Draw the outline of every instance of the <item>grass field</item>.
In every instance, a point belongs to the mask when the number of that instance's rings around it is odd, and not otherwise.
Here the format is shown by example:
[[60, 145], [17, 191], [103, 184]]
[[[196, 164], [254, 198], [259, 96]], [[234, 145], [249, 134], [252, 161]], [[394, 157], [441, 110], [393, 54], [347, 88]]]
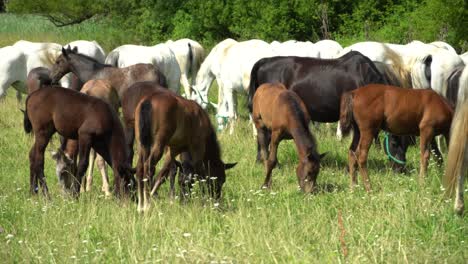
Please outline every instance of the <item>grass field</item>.
[[[349, 189], [349, 178], [346, 172], [348, 139], [338, 142], [324, 126], [313, 130], [318, 141], [320, 153], [327, 151], [318, 180], [321, 191], [315, 195], [304, 195], [298, 190], [295, 172], [297, 156], [292, 142], [283, 142], [279, 149], [279, 160], [283, 167], [273, 171], [273, 187], [271, 191], [259, 190], [264, 178], [264, 167], [254, 163], [256, 147], [247, 119], [244, 96], [239, 101], [240, 118], [233, 136], [223, 133], [218, 134], [225, 162], [239, 162], [237, 166], [228, 172], [228, 178], [223, 190], [223, 199], [218, 203], [199, 197], [197, 187], [192, 200], [186, 204], [168, 198], [168, 185], [164, 185], [159, 199], [154, 200], [151, 211], [144, 215], [137, 214], [135, 202], [104, 198], [100, 190], [100, 177], [96, 176], [92, 192], [83, 194], [79, 200], [62, 197], [59, 192], [54, 165], [49, 153], [59, 146], [56, 139], [47, 148], [45, 172], [52, 195], [51, 201], [29, 195], [29, 168], [28, 153], [34, 139], [23, 132], [22, 114], [19, 109], [25, 106], [17, 102], [12, 88], [0, 104], [0, 258], [3, 263], [21, 262], [46, 263], [94, 262], [105, 263], [122, 262], [207, 263], [342, 263], [465, 263], [468, 258], [468, 223], [466, 217], [458, 217], [453, 214], [452, 201], [443, 199], [440, 178], [444, 170], [430, 161], [428, 177], [422, 187], [416, 182], [419, 166], [419, 150], [414, 147], [410, 148], [408, 160], [411, 171], [408, 175], [396, 174], [391, 171], [382, 150], [372, 147], [369, 160], [370, 176], [374, 191], [368, 195], [360, 185], [353, 193]], [[44, 28], [43, 24], [36, 22], [27, 26], [31, 28], [31, 39], [22, 30], [27, 27], [17, 25], [17, 29], [4, 31], [5, 24], [0, 22], [0, 40], [8, 38], [11, 43], [22, 38], [36, 41], [43, 40], [35, 33], [34, 27]], [[45, 40], [55, 40], [61, 43], [71, 40], [52, 30]], [[7, 20], [1, 14], [0, 21], [19, 22], [10, 16]], [[85, 28], [76, 35], [85, 36], [89, 30]], [[211, 90], [213, 100], [216, 92]]]

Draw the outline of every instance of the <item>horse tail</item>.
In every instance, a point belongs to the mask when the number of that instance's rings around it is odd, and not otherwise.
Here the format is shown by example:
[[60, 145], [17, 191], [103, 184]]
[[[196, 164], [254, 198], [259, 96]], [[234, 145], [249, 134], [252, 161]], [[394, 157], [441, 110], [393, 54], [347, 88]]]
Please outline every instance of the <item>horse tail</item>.
[[26, 100], [25, 109], [24, 111], [22, 110], [24, 116], [23, 123], [24, 130], [27, 134], [31, 133], [32, 129], [32, 125], [30, 120], [28, 116], [27, 109], [27, 105], [29, 97], [29, 95]]
[[386, 60], [390, 61], [391, 68], [393, 72], [393, 74], [397, 76], [400, 86], [404, 88], [411, 88], [411, 77], [410, 73], [405, 67], [405, 65], [401, 56], [395, 51], [389, 47], [385, 44], [383, 46], [384, 48]]
[[351, 92], [346, 92], [341, 96], [340, 109], [340, 121], [339, 119], [341, 129], [343, 136], [347, 136], [349, 133], [352, 127], [353, 121], [353, 93]]
[[259, 59], [254, 65], [251, 71], [249, 87], [248, 96], [248, 108], [250, 113], [252, 113], [253, 109], [253, 97], [257, 88], [258, 88], [258, 82], [257, 84], [258, 78], [257, 73], [260, 67], [263, 65], [265, 60], [263, 59]]
[[188, 44], [188, 59], [189, 71], [190, 73], [194, 70], [193, 65], [193, 59], [194, 61], [193, 55], [192, 46], [189, 41]]
[[118, 67], [119, 51], [114, 49], [114, 50], [109, 53], [105, 59], [105, 64], [112, 65], [110, 66]]
[[458, 104], [458, 107], [452, 122], [450, 140], [448, 153], [446, 170], [442, 180], [445, 188], [446, 188], [446, 195], [452, 195], [455, 189], [457, 176], [462, 177], [465, 176], [461, 174], [467, 173], [462, 171], [463, 162], [468, 150], [467, 145], [468, 147], [468, 101], [465, 101]]
[[140, 142], [143, 147], [147, 149], [147, 150], [151, 148], [152, 139], [151, 134], [151, 130], [152, 126], [151, 122], [152, 110], [152, 105], [150, 99], [145, 99], [141, 104], [139, 115], [139, 128], [138, 126], [140, 137]]

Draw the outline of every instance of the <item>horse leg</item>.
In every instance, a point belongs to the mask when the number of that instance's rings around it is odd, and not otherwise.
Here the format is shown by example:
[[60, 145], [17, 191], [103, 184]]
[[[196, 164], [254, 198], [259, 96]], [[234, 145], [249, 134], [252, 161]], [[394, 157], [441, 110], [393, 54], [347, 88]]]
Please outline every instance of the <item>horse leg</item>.
[[[442, 154], [440, 151], [440, 150], [436, 141], [436, 138], [432, 138], [434, 139], [431, 142], [431, 150], [433, 153], [436, 160], [438, 166], [441, 167], [442, 167], [443, 163], [443, 159]], [[439, 140], [442, 137], [438, 137]], [[439, 141], [440, 143], [440, 140]], [[440, 144], [439, 145], [440, 147]]]
[[92, 185], [92, 180], [95, 160], [96, 158], [96, 152], [92, 149], [90, 152], [90, 156], [89, 158], [90, 162], [87, 173], [87, 176], [83, 178], [81, 185], [82, 187], [80, 191], [81, 192], [85, 192], [91, 191]]
[[37, 176], [35, 172], [36, 170], [36, 164], [35, 166], [36, 161], [35, 156], [36, 150], [35, 145], [33, 145], [30, 150], [29, 154], [30, 166], [30, 194], [33, 195], [37, 195], [38, 189], [38, 185]]
[[[342, 133], [340, 123], [338, 122], [336, 134], [337, 140], [340, 141], [342, 140]], [[331, 123], [327, 123], [327, 127], [331, 126], [329, 124]]]
[[371, 192], [371, 187], [370, 180], [368, 176], [367, 163], [368, 156], [368, 152], [374, 138], [373, 134], [376, 134], [369, 131], [364, 131], [361, 135], [357, 153], [358, 153], [358, 161], [359, 169], [365, 188], [367, 192]]
[[360, 133], [359, 131], [356, 127], [353, 132], [353, 137], [352, 142], [349, 148], [348, 155], [349, 168], [350, 180], [351, 180], [350, 185], [351, 189], [355, 189], [354, 188], [357, 183], [357, 177], [356, 173], [357, 159], [356, 152], [360, 138]]
[[86, 134], [80, 134], [79, 132], [78, 141], [78, 150], [79, 148], [78, 154], [79, 160], [77, 169], [76, 180], [73, 186], [72, 187], [72, 191], [75, 196], [78, 197], [79, 195], [81, 184], [82, 178], [84, 175], [87, 169], [89, 161], [89, 157], [91, 148], [92, 141], [91, 136], [90, 136]]
[[149, 179], [145, 178], [144, 180], [145, 175], [144, 174], [144, 164], [148, 157], [148, 152], [144, 147], [140, 147], [140, 149], [138, 155], [137, 165], [136, 170], [137, 182], [138, 204], [137, 210], [138, 212], [142, 212], [146, 209], [144, 206], [144, 200], [146, 200], [147, 195], [144, 183], [145, 179], [146, 181]]
[[433, 133], [432, 128], [421, 128], [420, 131], [420, 153], [421, 157], [420, 162], [420, 169], [419, 180], [422, 184], [427, 174], [428, 161], [430, 156], [430, 146], [433, 139]]
[[[172, 162], [169, 169], [170, 190], [170, 191], [169, 195], [171, 199], [174, 199], [175, 197], [175, 180], [177, 173], [177, 166], [175, 162]], [[183, 198], [182, 196], [181, 198]]]
[[133, 148], [135, 135], [134, 127], [127, 124], [125, 127], [126, 131], [126, 143], [128, 147], [129, 153], [129, 160], [130, 164], [133, 164], [133, 160], [134, 152]]
[[168, 149], [163, 166], [159, 172], [158, 175], [157, 179], [151, 191], [151, 195], [157, 194], [157, 192], [160, 187], [165, 181], [166, 180], [172, 164], [174, 160], [174, 158], [172, 154], [171, 153], [170, 149]]
[[31, 170], [32, 174], [31, 179], [31, 190], [33, 194], [37, 193], [38, 180], [40, 183], [43, 195], [49, 199], [49, 194], [48, 189], [45, 178], [44, 171], [44, 153], [47, 146], [50, 140], [50, 139], [54, 132], [52, 129], [43, 129], [45, 130], [35, 131], [35, 142], [33, 148], [34, 154], [29, 156], [32, 158], [33, 162], [31, 162]]
[[271, 137], [269, 132], [267, 129], [259, 127], [257, 134], [257, 162], [266, 161], [268, 158], [269, 154], [269, 150], [268, 150], [270, 138]]
[[108, 177], [107, 168], [106, 164], [102, 156], [98, 155], [97, 155], [96, 159], [97, 165], [102, 177], [102, 186], [101, 190], [104, 192], [106, 197], [108, 197], [111, 195], [109, 185], [109, 181]]
[[270, 151], [269, 155], [268, 160], [265, 160], [265, 165], [267, 173], [266, 172], [266, 177], [264, 183], [262, 187], [263, 188], [271, 189], [272, 182], [272, 178], [271, 177], [273, 168], [276, 166], [277, 162], [277, 149], [280, 142], [280, 133], [277, 131], [273, 131], [272, 133], [270, 145]]
[[180, 82], [184, 88], [185, 98], [190, 99], [191, 99], [191, 93], [192, 95], [191, 87], [190, 83], [189, 83], [187, 75], [184, 73], [182, 73], [180, 78]]

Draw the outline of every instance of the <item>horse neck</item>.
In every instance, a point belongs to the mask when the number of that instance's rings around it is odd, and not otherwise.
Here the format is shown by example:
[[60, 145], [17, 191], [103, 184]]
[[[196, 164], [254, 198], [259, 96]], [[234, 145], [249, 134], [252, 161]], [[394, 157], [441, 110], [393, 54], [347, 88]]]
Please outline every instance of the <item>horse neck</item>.
[[212, 130], [206, 140], [205, 149], [204, 162], [213, 161], [219, 161], [221, 160], [221, 156], [219, 144], [216, 138], [216, 135], [213, 129], [210, 130]]
[[93, 77], [96, 73], [96, 72], [105, 67], [105, 65], [82, 56], [73, 55], [69, 55], [74, 57], [70, 60], [72, 71], [82, 82], [85, 82], [93, 78]]
[[196, 83], [195, 87], [200, 91], [204, 91], [208, 89], [213, 81], [215, 77], [211, 70], [212, 62], [211, 63], [212, 58], [211, 57], [207, 57], [203, 63], [202, 63], [198, 72], [196, 76]]
[[318, 155], [318, 154], [316, 150], [316, 143], [307, 126], [308, 125], [298, 124], [299, 125], [289, 131], [294, 140], [294, 142], [300, 158], [305, 157], [312, 150], [314, 155]]

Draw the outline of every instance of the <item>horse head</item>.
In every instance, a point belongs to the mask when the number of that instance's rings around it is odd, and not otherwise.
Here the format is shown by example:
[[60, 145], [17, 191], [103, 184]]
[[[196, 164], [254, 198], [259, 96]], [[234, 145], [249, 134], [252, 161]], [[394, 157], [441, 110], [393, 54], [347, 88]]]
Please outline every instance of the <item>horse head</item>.
[[58, 83], [59, 80], [66, 74], [72, 71], [71, 66], [70, 59], [70, 55], [73, 54], [77, 54], [78, 52], [78, 48], [74, 46], [73, 50], [69, 45], [66, 49], [62, 47], [62, 54], [59, 55], [55, 62], [55, 63], [52, 68], [50, 76], [52, 80], [52, 83]]
[[301, 158], [298, 166], [296, 170], [296, 174], [298, 178], [299, 185], [302, 191], [306, 193], [311, 193], [315, 190], [316, 184], [316, 180], [320, 170], [320, 161], [326, 154], [327, 153], [319, 154], [314, 150], [310, 149], [305, 156]]
[[76, 165], [72, 159], [61, 149], [59, 148], [56, 152], [52, 152], [52, 157], [56, 162], [56, 174], [58, 178], [59, 183], [62, 188], [62, 191], [66, 192], [71, 191], [72, 186], [74, 182], [76, 170]]

